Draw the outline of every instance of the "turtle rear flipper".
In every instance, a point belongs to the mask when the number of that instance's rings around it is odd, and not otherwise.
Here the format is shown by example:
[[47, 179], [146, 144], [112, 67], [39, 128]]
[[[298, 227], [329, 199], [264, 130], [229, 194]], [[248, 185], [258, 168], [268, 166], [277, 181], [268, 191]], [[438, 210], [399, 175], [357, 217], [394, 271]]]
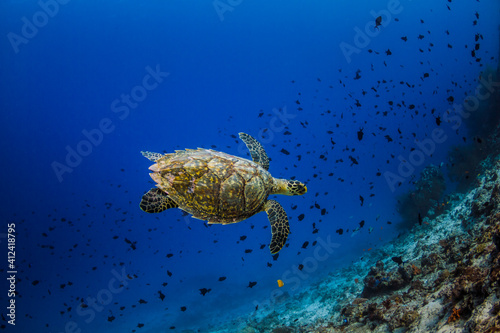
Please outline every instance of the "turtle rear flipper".
[[287, 215], [285, 211], [281, 205], [276, 201], [272, 200], [268, 200], [264, 205], [264, 209], [266, 212], [271, 225], [272, 239], [269, 247], [271, 254], [275, 254], [279, 252], [285, 244], [289, 233], [289, 225]]
[[140, 208], [144, 211], [148, 213], [158, 213], [170, 208], [175, 208], [179, 206], [164, 192], [157, 188], [153, 188], [143, 195], [140, 205]]
[[141, 154], [145, 157], [149, 159], [150, 161], [155, 162], [161, 158], [165, 156], [164, 154], [151, 152], [147, 151], [141, 151]]
[[239, 135], [240, 139], [245, 143], [250, 152], [253, 161], [258, 164], [262, 166], [265, 170], [269, 170], [269, 158], [262, 145], [256, 139], [249, 135], [245, 133], [240, 132]]

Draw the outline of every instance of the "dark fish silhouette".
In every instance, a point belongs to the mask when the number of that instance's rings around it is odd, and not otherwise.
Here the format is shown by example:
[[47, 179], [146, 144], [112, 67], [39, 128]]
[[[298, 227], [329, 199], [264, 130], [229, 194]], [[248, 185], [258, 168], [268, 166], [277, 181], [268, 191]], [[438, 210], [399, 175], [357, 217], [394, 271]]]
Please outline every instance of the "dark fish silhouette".
[[382, 17], [380, 16], [376, 18], [375, 23], [375, 28], [379, 29], [379, 25], [380, 26], [382, 21]]
[[401, 256], [397, 257], [392, 257], [392, 260], [399, 265], [401, 265], [403, 263], [402, 258]]
[[361, 141], [363, 138], [364, 133], [363, 132], [363, 128], [361, 127], [357, 133], [358, 140]]
[[352, 79], [357, 80], [361, 78], [362, 77], [358, 74], [362, 71], [359, 69], [356, 71], [356, 76]]
[[199, 289], [201, 294], [201, 295], [205, 296], [205, 294], [211, 291], [211, 289], [203, 288], [201, 289]]

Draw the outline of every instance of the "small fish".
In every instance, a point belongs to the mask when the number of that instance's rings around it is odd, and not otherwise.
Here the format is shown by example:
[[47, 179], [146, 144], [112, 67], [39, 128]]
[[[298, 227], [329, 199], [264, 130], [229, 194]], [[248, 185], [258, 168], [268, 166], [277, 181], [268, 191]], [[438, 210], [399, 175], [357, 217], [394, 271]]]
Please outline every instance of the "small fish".
[[356, 76], [352, 79], [357, 80], [361, 78], [362, 77], [358, 74], [362, 71], [359, 69], [356, 71]]
[[363, 138], [364, 133], [363, 132], [363, 127], [361, 127], [357, 133], [358, 140], [361, 141]]
[[396, 263], [399, 265], [401, 265], [403, 263], [402, 258], [401, 256], [397, 257], [392, 257], [391, 259]]
[[379, 29], [379, 27], [381, 24], [382, 20], [382, 16], [378, 16], [375, 21], [375, 28]]
[[258, 282], [249, 282], [248, 288], [253, 288], [257, 283]]
[[423, 220], [421, 215], [422, 214], [418, 213], [418, 221], [419, 225], [422, 225]]
[[278, 279], [277, 281], [278, 285], [280, 288], [284, 286], [284, 285], [283, 281]]
[[200, 290], [200, 294], [204, 296], [205, 296], [205, 294], [211, 291], [211, 289], [203, 288], [202, 289], [198, 289]]
[[360, 281], [358, 280], [360, 279], [356, 278], [354, 279], [355, 283], [358, 283]]

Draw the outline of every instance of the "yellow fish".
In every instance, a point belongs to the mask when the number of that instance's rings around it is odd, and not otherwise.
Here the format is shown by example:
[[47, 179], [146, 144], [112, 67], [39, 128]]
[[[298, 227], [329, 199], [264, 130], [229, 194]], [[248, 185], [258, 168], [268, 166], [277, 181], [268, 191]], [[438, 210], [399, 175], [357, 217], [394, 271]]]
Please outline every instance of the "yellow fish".
[[278, 285], [279, 287], [283, 287], [284, 285], [283, 281], [281, 280], [277, 280]]

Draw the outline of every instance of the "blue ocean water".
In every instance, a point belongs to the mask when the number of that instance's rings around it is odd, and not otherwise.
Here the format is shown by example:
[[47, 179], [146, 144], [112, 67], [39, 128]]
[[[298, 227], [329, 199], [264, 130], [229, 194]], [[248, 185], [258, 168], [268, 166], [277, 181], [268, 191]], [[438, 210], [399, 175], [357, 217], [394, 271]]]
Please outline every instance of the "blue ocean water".
[[[285, 283], [279, 290], [294, 294], [406, 232], [397, 208], [398, 196], [411, 189], [426, 165], [447, 166], [450, 147], [472, 141], [463, 117], [454, 114], [454, 106], [477, 94], [476, 87], [488, 78], [480, 73], [498, 68], [500, 7], [499, 1], [321, 1], [317, 2], [222, 0], [193, 3], [182, 1], [107, 1], [103, 3], [73, 0], [5, 0], [0, 4], [1, 66], [0, 93], [3, 190], [1, 194], [2, 294], [2, 330], [16, 332], [180, 332], [185, 329], [216, 331], [217, 326], [237, 317], [246, 318], [271, 299], [279, 278]], [[141, 150], [164, 153], [186, 148], [212, 149], [251, 159], [238, 137], [239, 132], [249, 133], [262, 143], [271, 159], [269, 170], [274, 177], [300, 180], [307, 185], [308, 193], [302, 196], [276, 196], [289, 215], [291, 234], [277, 257], [269, 254], [270, 226], [263, 212], [235, 225], [208, 225], [176, 209], [152, 215], [139, 210], [140, 197], [154, 185], [149, 175], [150, 162], [140, 154]], [[15, 303], [15, 316], [7, 317], [11, 301]], [[455, 185], [447, 177], [447, 190], [452, 191]], [[375, 20], [381, 15], [381, 25], [375, 28]], [[7, 277], [14, 276], [15, 284], [8, 283]]]

